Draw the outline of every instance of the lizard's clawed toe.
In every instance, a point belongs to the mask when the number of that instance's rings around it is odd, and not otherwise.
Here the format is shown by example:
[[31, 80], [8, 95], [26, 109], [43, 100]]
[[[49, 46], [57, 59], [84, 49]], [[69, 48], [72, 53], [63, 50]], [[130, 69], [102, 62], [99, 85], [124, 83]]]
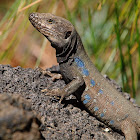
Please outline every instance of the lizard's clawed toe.
[[43, 92], [48, 92], [48, 89], [44, 89], [40, 91], [42, 92], [45, 93]]
[[[53, 89], [54, 90], [44, 89], [40, 91], [46, 93], [46, 95], [48, 95], [48, 96], [56, 96], [57, 98], [58, 96], [62, 96], [59, 98], [60, 100], [59, 100], [59, 103], [61, 103], [65, 96], [67, 94], [63, 90], [60, 89]], [[57, 99], [58, 99], [58, 98]]]

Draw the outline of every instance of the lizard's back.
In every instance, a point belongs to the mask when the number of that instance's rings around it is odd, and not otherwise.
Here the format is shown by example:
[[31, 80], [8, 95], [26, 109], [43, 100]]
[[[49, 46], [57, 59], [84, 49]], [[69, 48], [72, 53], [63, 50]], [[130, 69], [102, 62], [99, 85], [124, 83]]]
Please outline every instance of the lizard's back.
[[76, 66], [77, 71], [79, 71], [83, 77], [85, 82], [86, 88], [84, 92], [81, 96], [81, 99], [83, 103], [91, 113], [95, 115], [100, 120], [107, 124], [113, 128], [120, 130], [121, 130], [121, 125], [122, 121], [127, 120], [131, 121], [137, 128], [138, 133], [140, 133], [140, 115], [138, 109], [133, 106], [132, 103], [125, 99], [115, 88], [111, 86], [108, 82], [99, 72], [95, 67], [88, 57], [86, 53], [83, 51], [82, 53], [78, 53], [74, 59], [74, 70]]

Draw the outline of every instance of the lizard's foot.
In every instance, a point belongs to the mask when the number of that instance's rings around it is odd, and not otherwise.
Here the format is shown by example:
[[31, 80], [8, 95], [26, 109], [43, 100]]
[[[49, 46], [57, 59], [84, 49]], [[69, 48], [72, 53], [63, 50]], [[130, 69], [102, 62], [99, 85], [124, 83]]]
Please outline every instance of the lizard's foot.
[[65, 92], [65, 90], [57, 88], [57, 89], [50, 90], [48, 89], [44, 89], [40, 91], [43, 92], [48, 92], [46, 94], [49, 96], [61, 96], [60, 100], [59, 101], [60, 104], [64, 98], [67, 94], [67, 92]]
[[52, 78], [52, 82], [53, 81], [57, 80], [62, 79], [62, 75], [57, 73], [51, 73], [50, 71], [41, 69], [42, 68], [38, 68], [42, 73], [44, 75], [50, 76]]
[[57, 80], [62, 79], [62, 75], [61, 74], [53, 73], [49, 72], [51, 71], [42, 70], [43, 75], [47, 75], [51, 77], [52, 78], [52, 82], [53, 81]]

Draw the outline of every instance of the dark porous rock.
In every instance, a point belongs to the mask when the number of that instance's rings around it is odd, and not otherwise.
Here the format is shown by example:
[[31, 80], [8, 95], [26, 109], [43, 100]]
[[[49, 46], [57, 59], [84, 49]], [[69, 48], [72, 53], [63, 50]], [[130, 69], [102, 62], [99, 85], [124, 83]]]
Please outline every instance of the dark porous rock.
[[[52, 81], [51, 77], [43, 75], [39, 69], [32, 69], [28, 68], [26, 69], [19, 67], [12, 67], [8, 65], [0, 65], [0, 93], [6, 92], [12, 99], [17, 94], [21, 96], [25, 99], [31, 103], [31, 109], [35, 112], [40, 116], [41, 122], [40, 130], [43, 136], [47, 140], [55, 140], [53, 139], [62, 140], [73, 140], [71, 139], [94, 140], [92, 139], [99, 140], [124, 140], [124, 136], [114, 131], [99, 121], [85, 110], [85, 109], [80, 102], [78, 102], [75, 96], [71, 95], [65, 99], [61, 104], [58, 97], [51, 97], [46, 95], [46, 93], [42, 93], [41, 90], [47, 88], [47, 89], [62, 88], [66, 85], [63, 79]], [[10, 122], [14, 120], [13, 124], [23, 123], [19, 128], [19, 129], [28, 127], [23, 122], [28, 122], [28, 118], [30, 121], [34, 127], [27, 130], [26, 133], [30, 131], [34, 128], [38, 128], [39, 125], [37, 123], [38, 121], [32, 121], [39, 119], [30, 119], [33, 117], [31, 112], [28, 109], [28, 104], [25, 100], [24, 104], [16, 103], [12, 104], [12, 106], [5, 105], [4, 117], [8, 119], [10, 110], [14, 110], [17, 114], [19, 111], [19, 117], [13, 117], [11, 114], [12, 118]], [[7, 126], [4, 125], [1, 129], [8, 129], [5, 127], [10, 126], [9, 132], [15, 129], [14, 125], [7, 124]], [[120, 94], [123, 94], [120, 87], [115, 84], [107, 77], [111, 84], [115, 86], [120, 91]], [[57, 72], [59, 69], [54, 66], [53, 69], [49, 69], [53, 72]], [[35, 131], [34, 139], [38, 139], [39, 133]], [[23, 113], [23, 106], [25, 107], [26, 113]], [[128, 101], [132, 98], [127, 97]], [[18, 104], [21, 108], [15, 106]], [[23, 130], [19, 132], [23, 133], [25, 135]], [[8, 102], [7, 104], [9, 104], [9, 100]], [[13, 133], [13, 137], [15, 136]], [[19, 119], [22, 118], [22, 120]], [[8, 131], [7, 134], [8, 136]]]
[[5, 93], [6, 94], [0, 94], [0, 139], [5, 140], [28, 140], [26, 139], [31, 140], [43, 139], [42, 135], [39, 129], [41, 123], [32, 110], [30, 105], [28, 101], [27, 101], [21, 97], [19, 95], [15, 94], [11, 96]]

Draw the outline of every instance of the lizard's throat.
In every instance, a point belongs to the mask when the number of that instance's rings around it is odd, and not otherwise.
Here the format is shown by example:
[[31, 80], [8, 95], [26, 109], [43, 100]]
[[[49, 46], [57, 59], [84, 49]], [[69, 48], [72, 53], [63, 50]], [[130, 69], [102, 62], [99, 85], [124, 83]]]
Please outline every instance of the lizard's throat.
[[66, 62], [69, 58], [71, 56], [74, 54], [75, 54], [77, 47], [77, 37], [75, 36], [73, 36], [67, 45], [68, 46], [62, 47], [64, 48], [60, 51], [61, 50], [56, 50], [56, 54], [57, 60], [59, 64]]

